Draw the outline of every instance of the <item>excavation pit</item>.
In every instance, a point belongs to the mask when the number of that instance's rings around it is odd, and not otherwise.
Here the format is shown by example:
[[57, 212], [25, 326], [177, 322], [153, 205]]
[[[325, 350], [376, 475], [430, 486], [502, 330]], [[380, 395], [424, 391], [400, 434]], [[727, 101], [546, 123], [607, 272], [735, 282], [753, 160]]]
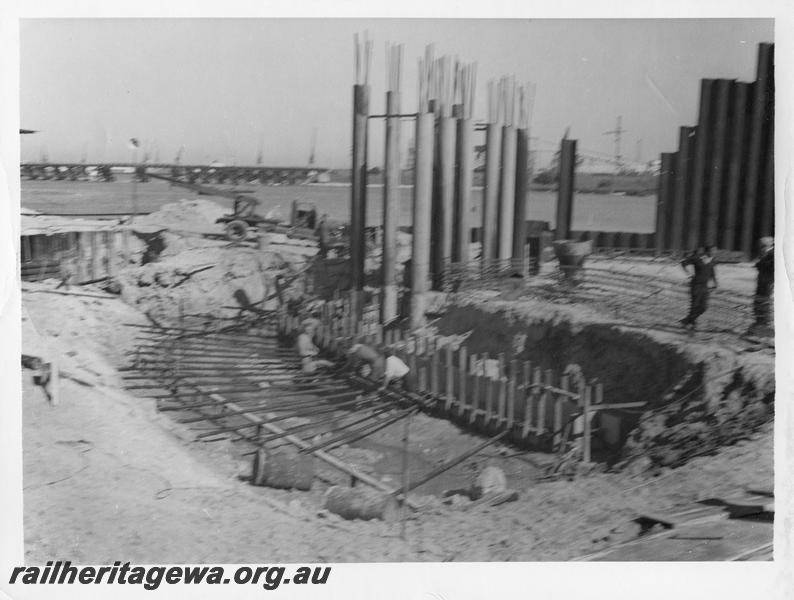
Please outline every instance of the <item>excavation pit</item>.
[[492, 359], [500, 356], [504, 364], [520, 364], [528, 360], [533, 366], [559, 373], [580, 371], [586, 381], [601, 383], [604, 404], [642, 404], [628, 408], [599, 411], [594, 421], [593, 459], [621, 466], [640, 458], [650, 465], [679, 466], [695, 455], [712, 452], [722, 445], [734, 443], [773, 418], [774, 380], [759, 362], [738, 351], [683, 343], [670, 336], [663, 338], [612, 324], [574, 322], [562, 319], [534, 319], [517, 316], [507, 311], [489, 311], [470, 306], [456, 306], [433, 324], [441, 335], [464, 335], [469, 352]]

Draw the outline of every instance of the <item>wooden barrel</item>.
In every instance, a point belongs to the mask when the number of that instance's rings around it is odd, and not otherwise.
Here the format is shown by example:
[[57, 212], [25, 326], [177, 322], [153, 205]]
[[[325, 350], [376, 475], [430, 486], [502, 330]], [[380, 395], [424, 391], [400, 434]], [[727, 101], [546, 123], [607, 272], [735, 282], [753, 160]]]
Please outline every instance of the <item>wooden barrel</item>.
[[315, 470], [314, 456], [299, 453], [296, 449], [288, 448], [271, 451], [262, 448], [255, 454], [251, 481], [254, 485], [285, 489], [310, 490], [313, 482]]
[[334, 486], [327, 490], [324, 496], [324, 508], [348, 520], [357, 519], [368, 520], [377, 519], [389, 522], [396, 522], [399, 517], [399, 505], [396, 499], [392, 496], [364, 486], [350, 488]]

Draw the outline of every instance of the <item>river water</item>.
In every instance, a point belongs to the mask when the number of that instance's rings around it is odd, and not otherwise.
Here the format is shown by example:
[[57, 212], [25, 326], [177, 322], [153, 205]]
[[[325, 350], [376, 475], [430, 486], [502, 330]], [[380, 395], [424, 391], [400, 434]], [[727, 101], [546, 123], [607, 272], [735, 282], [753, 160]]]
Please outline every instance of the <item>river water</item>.
[[[163, 204], [196, 197], [195, 192], [160, 181], [134, 184], [124, 180], [113, 182], [23, 181], [21, 183], [21, 206], [45, 213], [83, 214], [100, 213], [129, 213], [136, 200], [139, 212], [157, 211]], [[649, 233], [655, 230], [656, 196], [621, 196], [605, 194], [575, 194], [572, 229], [581, 230]], [[350, 187], [345, 184], [322, 184], [287, 186], [270, 186], [255, 184], [238, 185], [238, 190], [252, 190], [252, 195], [261, 200], [260, 214], [276, 209], [282, 218], [289, 218], [291, 202], [296, 199], [315, 203], [321, 213], [327, 213], [332, 219], [349, 220]], [[530, 191], [527, 197], [527, 219], [549, 221], [553, 229], [555, 220], [556, 192]], [[376, 225], [382, 221], [382, 185], [373, 185], [368, 188], [368, 225]], [[403, 186], [401, 190], [401, 224], [410, 225], [412, 187]], [[474, 188], [472, 224], [480, 223], [481, 188]], [[205, 197], [225, 206], [231, 206], [231, 200], [219, 198]]]

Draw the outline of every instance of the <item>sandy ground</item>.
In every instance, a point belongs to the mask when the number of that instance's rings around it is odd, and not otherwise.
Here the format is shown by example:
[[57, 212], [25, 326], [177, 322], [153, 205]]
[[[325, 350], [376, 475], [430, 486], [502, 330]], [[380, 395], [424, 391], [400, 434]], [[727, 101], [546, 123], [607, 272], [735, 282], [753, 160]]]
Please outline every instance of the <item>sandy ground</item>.
[[125, 352], [132, 348], [133, 331], [121, 323], [142, 321], [142, 316], [122, 301], [26, 292], [22, 301], [33, 326], [23, 330], [23, 349], [39, 344], [33, 330], [45, 337], [62, 358], [62, 368], [84, 383], [63, 379], [60, 406], [51, 407], [40, 389], [32, 385], [29, 371], [23, 372], [23, 440], [26, 561], [35, 563], [61, 556], [88, 563], [104, 563], [120, 559], [141, 562], [384, 561], [567, 560], [636, 536], [637, 526], [630, 521], [639, 514], [667, 510], [707, 497], [732, 495], [746, 488], [772, 488], [772, 424], [750, 438], [712, 456], [695, 458], [680, 468], [658, 471], [656, 476], [596, 473], [569, 481], [539, 483], [523, 476], [507, 482], [521, 493], [519, 501], [492, 507], [447, 506], [437, 502], [412, 515], [407, 524], [407, 540], [400, 539], [398, 526], [375, 522], [343, 521], [319, 508], [315, 493], [286, 492], [253, 487], [239, 479], [235, 455], [224, 445], [191, 443], [191, 434], [154, 409], [153, 402], [121, 392], [116, 368], [125, 362]]

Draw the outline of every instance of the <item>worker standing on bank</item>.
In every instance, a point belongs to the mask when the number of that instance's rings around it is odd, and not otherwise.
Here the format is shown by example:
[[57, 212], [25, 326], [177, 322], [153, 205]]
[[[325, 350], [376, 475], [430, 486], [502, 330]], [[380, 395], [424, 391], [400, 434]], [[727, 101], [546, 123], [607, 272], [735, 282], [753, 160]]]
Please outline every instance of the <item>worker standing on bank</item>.
[[[715, 268], [715, 261], [712, 255], [712, 246], [699, 247], [696, 251], [681, 262], [682, 269], [690, 276], [690, 310], [688, 315], [680, 321], [683, 326], [694, 330], [697, 319], [707, 310], [709, 294], [709, 284], [713, 281], [713, 287], [717, 288], [717, 282]], [[691, 274], [687, 267], [691, 266], [693, 270]]]
[[320, 219], [315, 232], [318, 238], [319, 252], [319, 256], [322, 258], [326, 258], [328, 253], [330, 238], [330, 234], [327, 219], [327, 214], [323, 214]]
[[754, 322], [750, 328], [749, 334], [762, 335], [771, 335], [770, 321], [774, 283], [774, 239], [770, 237], [762, 237], [759, 241], [760, 256], [755, 265], [757, 272], [757, 283], [753, 302]]

